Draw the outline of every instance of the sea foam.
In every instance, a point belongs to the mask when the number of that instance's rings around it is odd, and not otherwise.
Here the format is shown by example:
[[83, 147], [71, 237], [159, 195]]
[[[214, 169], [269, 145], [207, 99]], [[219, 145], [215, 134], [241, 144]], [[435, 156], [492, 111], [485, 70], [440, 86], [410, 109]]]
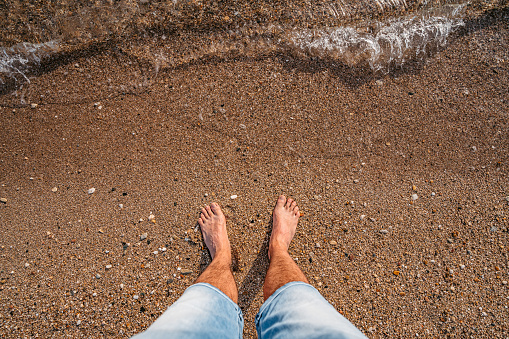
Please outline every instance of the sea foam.
[[4, 84], [8, 78], [30, 82], [28, 75], [30, 68], [39, 66], [42, 59], [48, 57], [57, 53], [60, 49], [59, 43], [56, 41], [48, 41], [50, 42], [36, 44], [24, 42], [8, 48], [0, 47], [0, 84]]
[[391, 65], [401, 65], [407, 60], [425, 56], [427, 52], [432, 52], [445, 45], [450, 34], [457, 28], [464, 24], [459, 16], [463, 6], [446, 6], [437, 13], [432, 12], [410, 17], [401, 18], [385, 24], [379, 23], [363, 29], [351, 27], [339, 27], [314, 30], [294, 30], [288, 34], [287, 39], [280, 42], [294, 53], [300, 56], [306, 56], [337, 60], [345, 63], [350, 66], [354, 66], [367, 62], [373, 70], [389, 70]]

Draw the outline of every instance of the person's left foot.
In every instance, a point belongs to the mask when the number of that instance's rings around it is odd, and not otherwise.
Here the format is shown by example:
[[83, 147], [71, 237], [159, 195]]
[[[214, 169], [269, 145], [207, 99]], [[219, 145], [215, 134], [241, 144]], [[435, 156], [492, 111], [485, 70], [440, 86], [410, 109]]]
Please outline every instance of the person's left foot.
[[213, 203], [209, 206], [206, 206], [202, 209], [200, 217], [198, 221], [203, 235], [204, 241], [211, 255], [212, 259], [219, 253], [226, 255], [231, 259], [231, 250], [226, 228], [226, 222], [225, 217], [220, 207], [217, 203]]

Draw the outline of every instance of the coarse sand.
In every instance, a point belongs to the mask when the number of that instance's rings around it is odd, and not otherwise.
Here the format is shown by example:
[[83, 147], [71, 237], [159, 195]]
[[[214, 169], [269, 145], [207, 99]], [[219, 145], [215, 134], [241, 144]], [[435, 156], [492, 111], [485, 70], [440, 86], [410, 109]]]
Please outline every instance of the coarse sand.
[[218, 201], [226, 215], [229, 236], [237, 256], [234, 273], [239, 289], [239, 304], [245, 314], [245, 338], [255, 338], [254, 317], [262, 303], [262, 285], [268, 262], [266, 245], [274, 202], [280, 193], [296, 199], [303, 214], [289, 251], [314, 286], [344, 315], [371, 338], [448, 337], [506, 338], [509, 334], [508, 248], [509, 182], [509, 30], [506, 11], [498, 16], [486, 16], [462, 30], [443, 51], [382, 76], [326, 63], [279, 57], [209, 60], [159, 72], [155, 78], [143, 66], [112, 50], [69, 61], [32, 79], [30, 85], [0, 96], [0, 336], [5, 338], [40, 337], [128, 337], [147, 328], [195, 280], [210, 260], [196, 225], [202, 205]]

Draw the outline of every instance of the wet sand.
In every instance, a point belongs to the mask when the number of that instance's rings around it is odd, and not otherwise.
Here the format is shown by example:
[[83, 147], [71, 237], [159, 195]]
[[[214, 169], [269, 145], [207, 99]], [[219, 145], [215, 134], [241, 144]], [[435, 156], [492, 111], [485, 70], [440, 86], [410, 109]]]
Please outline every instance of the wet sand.
[[509, 30], [506, 10], [469, 22], [447, 48], [425, 60], [380, 77], [320, 61], [299, 60], [284, 56], [250, 59], [208, 60], [155, 74], [140, 63], [112, 50], [72, 60], [33, 79], [30, 86], [0, 97], [0, 232], [0, 337], [128, 337], [148, 327], [198, 276], [208, 262], [208, 254], [194, 230], [201, 206], [214, 201], [220, 203], [227, 217], [230, 238], [240, 258], [234, 274], [240, 290], [239, 303], [245, 315], [245, 338], [255, 337], [254, 317], [263, 300], [261, 287], [267, 263], [266, 244], [273, 206], [279, 193], [296, 198], [303, 213], [290, 252], [310, 280], [336, 308], [371, 338], [404, 337], [508, 337], [508, 308], [509, 120]]

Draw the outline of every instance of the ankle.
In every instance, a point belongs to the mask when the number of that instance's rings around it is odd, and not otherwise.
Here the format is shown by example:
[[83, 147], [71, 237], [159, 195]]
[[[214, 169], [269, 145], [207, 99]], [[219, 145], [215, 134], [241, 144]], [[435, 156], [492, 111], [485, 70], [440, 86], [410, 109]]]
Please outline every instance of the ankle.
[[222, 263], [226, 265], [230, 265], [232, 261], [232, 256], [230, 251], [228, 250], [221, 250], [216, 252], [214, 256], [213, 261], [214, 262]]
[[281, 242], [272, 241], [269, 245], [268, 253], [269, 257], [269, 258], [273, 258], [275, 256], [283, 254], [288, 254], [288, 248], [285, 244], [279, 243]]

